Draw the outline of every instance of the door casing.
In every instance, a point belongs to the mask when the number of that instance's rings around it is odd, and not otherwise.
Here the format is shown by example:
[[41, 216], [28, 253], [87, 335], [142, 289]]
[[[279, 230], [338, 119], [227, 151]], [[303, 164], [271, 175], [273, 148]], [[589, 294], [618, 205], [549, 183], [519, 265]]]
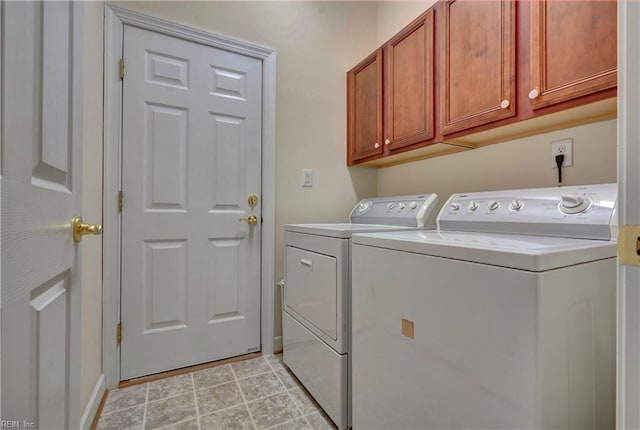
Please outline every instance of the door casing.
[[275, 208], [275, 76], [276, 54], [274, 50], [243, 42], [111, 5], [105, 5], [104, 98], [104, 206], [103, 223], [104, 227], [103, 250], [103, 369], [107, 388], [116, 388], [120, 380], [120, 346], [116, 343], [117, 325], [120, 321], [120, 242], [121, 220], [118, 202], [118, 194], [121, 189], [121, 142], [122, 86], [119, 65], [123, 44], [123, 28], [125, 24], [157, 32], [165, 35], [199, 43], [259, 59], [263, 61], [262, 148], [262, 198], [261, 289], [261, 351], [268, 354], [273, 352], [274, 330]]

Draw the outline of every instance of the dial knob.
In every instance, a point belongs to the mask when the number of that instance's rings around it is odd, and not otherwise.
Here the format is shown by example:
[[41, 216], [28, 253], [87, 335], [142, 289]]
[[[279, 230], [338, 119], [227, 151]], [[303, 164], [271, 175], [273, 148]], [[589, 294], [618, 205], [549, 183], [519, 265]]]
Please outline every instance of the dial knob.
[[478, 209], [478, 203], [474, 201], [473, 201], [469, 204], [468, 208], [470, 211], [474, 211]]
[[489, 203], [488, 208], [490, 211], [494, 211], [497, 210], [500, 205], [501, 204], [497, 201], [493, 201]]
[[450, 204], [450, 207], [452, 211], [458, 211], [460, 208], [460, 204], [454, 202]]
[[388, 203], [387, 208], [389, 210], [391, 210], [395, 208], [395, 204], [392, 202], [390, 203]]
[[417, 207], [417, 203], [414, 201], [413, 201], [409, 203], [409, 208], [413, 210], [414, 209]]
[[514, 211], [519, 211], [523, 206], [523, 202], [518, 200], [512, 200], [511, 204], [510, 204], [509, 208]]
[[366, 202], [360, 203], [358, 206], [358, 210], [356, 211], [360, 214], [364, 213], [365, 212], [371, 207], [372, 203], [368, 201]]
[[398, 205], [399, 209], [401, 209], [401, 210], [405, 208], [406, 204], [405, 206], [405, 203], [401, 202]]
[[562, 213], [569, 214], [575, 214], [583, 212], [590, 206], [590, 200], [586, 197], [575, 195], [564, 195], [561, 197], [561, 201], [559, 205], [559, 209]]

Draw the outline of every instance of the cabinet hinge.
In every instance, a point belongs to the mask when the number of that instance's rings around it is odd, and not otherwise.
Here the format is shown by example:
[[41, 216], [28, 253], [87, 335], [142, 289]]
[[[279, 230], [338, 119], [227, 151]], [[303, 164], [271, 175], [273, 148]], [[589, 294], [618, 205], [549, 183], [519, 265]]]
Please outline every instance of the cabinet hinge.
[[121, 58], [119, 61], [119, 71], [120, 79], [124, 79], [125, 73], [125, 62], [124, 58]]
[[119, 191], [118, 196], [118, 207], [120, 211], [122, 211], [124, 202], [124, 198], [123, 191]]
[[117, 334], [116, 332], [117, 340], [117, 344], [120, 345], [122, 340], [122, 324], [120, 321], [117, 326]]

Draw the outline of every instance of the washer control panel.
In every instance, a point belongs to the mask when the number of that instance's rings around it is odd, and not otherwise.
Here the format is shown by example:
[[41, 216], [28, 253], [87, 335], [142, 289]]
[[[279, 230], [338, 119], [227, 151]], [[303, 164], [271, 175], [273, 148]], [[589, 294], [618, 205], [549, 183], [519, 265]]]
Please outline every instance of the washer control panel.
[[494, 233], [538, 235], [610, 240], [615, 238], [611, 230], [616, 224], [615, 213], [617, 194], [617, 183], [592, 185], [500, 191], [492, 192], [458, 193], [451, 196], [438, 215], [438, 228], [442, 230], [491, 232]]
[[350, 215], [350, 222], [360, 224], [370, 224], [391, 225], [415, 227], [424, 227], [435, 226], [435, 219], [437, 214], [436, 209], [438, 201], [437, 195], [433, 194], [421, 194], [417, 195], [411, 195], [388, 197], [369, 198], [361, 200], [354, 208]]

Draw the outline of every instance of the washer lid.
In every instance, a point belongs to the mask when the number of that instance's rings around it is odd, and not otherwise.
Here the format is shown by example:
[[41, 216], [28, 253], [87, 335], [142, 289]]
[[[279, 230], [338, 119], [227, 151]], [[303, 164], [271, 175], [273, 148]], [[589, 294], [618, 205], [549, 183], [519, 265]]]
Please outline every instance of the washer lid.
[[410, 229], [410, 227], [404, 226], [398, 226], [371, 224], [334, 223], [327, 224], [285, 224], [285, 231], [303, 233], [324, 236], [349, 239], [355, 233], [381, 232], [386, 231], [398, 231]]
[[353, 244], [357, 244], [460, 260], [516, 269], [539, 272], [612, 257], [616, 257], [616, 243], [611, 241], [503, 234], [496, 234], [469, 232], [406, 231], [402, 232], [388, 232], [353, 235]]

